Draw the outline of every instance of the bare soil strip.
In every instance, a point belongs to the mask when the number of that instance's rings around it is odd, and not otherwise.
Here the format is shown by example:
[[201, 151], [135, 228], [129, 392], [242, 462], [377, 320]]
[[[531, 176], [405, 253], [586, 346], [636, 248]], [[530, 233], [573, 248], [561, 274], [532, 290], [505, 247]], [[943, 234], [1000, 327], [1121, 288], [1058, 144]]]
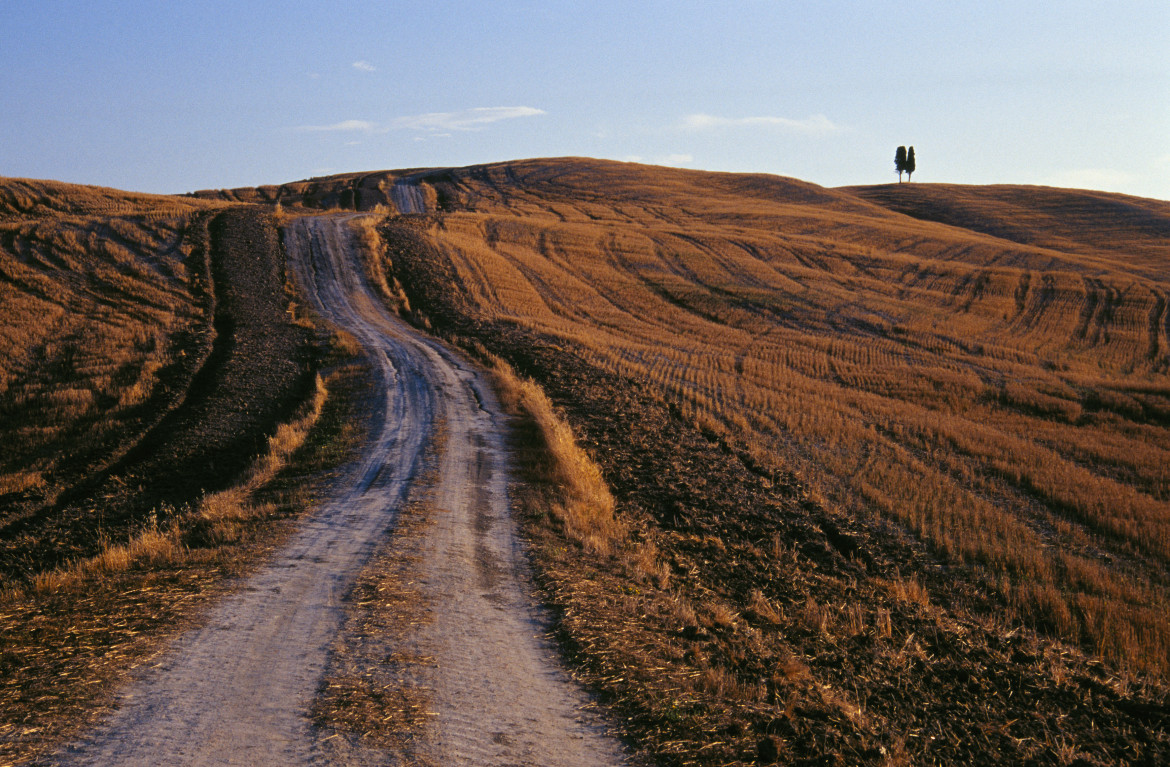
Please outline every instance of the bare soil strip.
[[184, 636], [163, 661], [124, 692], [120, 707], [95, 733], [60, 756], [61, 764], [223, 764], [313, 764], [327, 758], [314, 747], [309, 711], [328, 659], [328, 647], [342, 620], [342, 599], [379, 541], [383, 538], [421, 465], [426, 437], [439, 418], [448, 428], [432, 500], [443, 513], [422, 553], [421, 576], [436, 608], [423, 639], [438, 663], [430, 696], [434, 716], [422, 752], [440, 764], [617, 764], [621, 752], [583, 712], [589, 701], [560, 671], [533, 604], [507, 505], [507, 473], [502, 417], [486, 384], [474, 370], [388, 314], [368, 288], [357, 262], [345, 216], [295, 221], [287, 243], [293, 265], [320, 313], [353, 333], [366, 348], [384, 385], [385, 401], [382, 422], [352, 474], [283, 551], [210, 614], [205, 626]]

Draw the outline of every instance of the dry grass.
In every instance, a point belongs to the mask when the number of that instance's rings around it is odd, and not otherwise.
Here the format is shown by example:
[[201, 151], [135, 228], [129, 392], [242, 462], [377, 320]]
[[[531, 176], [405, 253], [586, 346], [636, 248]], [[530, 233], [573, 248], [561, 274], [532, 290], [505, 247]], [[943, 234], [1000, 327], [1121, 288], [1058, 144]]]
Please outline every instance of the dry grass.
[[[571, 427], [556, 413], [552, 404], [541, 388], [531, 380], [519, 377], [508, 364], [498, 357], [491, 357], [493, 378], [503, 406], [509, 411], [526, 419], [523, 431], [531, 441], [528, 447], [531, 457], [528, 463], [530, 473], [537, 474], [541, 481], [556, 488], [556, 497], [547, 509], [567, 539], [583, 549], [586, 554], [607, 557], [624, 545], [629, 535], [628, 527], [615, 517], [613, 499], [597, 465], [576, 443]], [[639, 550], [637, 564], [644, 570], [658, 567], [652, 550]]]
[[[107, 465], [174, 401], [174, 382], [198, 362], [201, 338], [207, 335], [206, 284], [201, 268], [206, 235], [188, 207], [170, 205], [114, 217], [79, 218], [50, 212], [22, 219], [0, 219], [0, 370], [0, 496], [7, 507], [0, 520], [50, 502], [74, 481]], [[0, 200], [13, 191], [13, 182], [0, 186]], [[33, 214], [45, 212], [31, 205]]]
[[330, 379], [339, 396], [329, 394], [323, 381], [313, 399], [269, 440], [269, 447], [235, 487], [203, 497], [196, 505], [161, 522], [153, 521], [125, 543], [108, 543], [98, 555], [38, 576], [25, 585], [9, 584], [0, 595], [0, 656], [4, 657], [0, 686], [0, 761], [14, 759], [17, 764], [49, 750], [93, 717], [99, 705], [130, 670], [149, 659], [166, 638], [186, 626], [197, 609], [221, 593], [224, 577], [240, 574], [264, 552], [277, 543], [288, 528], [280, 523], [312, 506], [313, 485], [328, 481], [328, 472], [350, 453], [359, 439], [352, 429], [361, 395], [356, 371], [342, 368], [332, 373]]
[[[1167, 673], [1166, 478], [1161, 468], [1170, 447], [1165, 300], [1167, 204], [1038, 190], [960, 190], [983, 206], [979, 217], [1035, 225], [1035, 237], [1012, 240], [894, 214], [850, 191], [826, 190], [783, 179], [691, 173], [563, 159], [444, 171], [425, 180], [443, 212], [428, 219], [390, 220], [383, 228], [390, 277], [405, 285], [417, 324], [482, 344], [540, 382], [609, 481], [626, 538], [603, 557], [587, 549], [552, 510], [558, 501], [542, 428], [521, 436], [521, 462], [535, 490], [520, 493], [548, 600], [561, 611], [560, 635], [581, 672], [619, 713], [632, 737], [661, 764], [814, 763], [828, 753], [848, 763], [999, 763], [1085, 752], [1098, 762], [1139, 760], [1127, 744], [1100, 729], [1105, 719], [1142, 741], [1142, 753], [1164, 753], [1168, 745], [1159, 719], [1129, 716], [1165, 705], [1159, 684], [1131, 686], [1130, 672]], [[1126, 253], [1103, 246], [1097, 215], [1114, 204], [1157, 224], [1120, 233]], [[1063, 732], [1064, 744], [1034, 721], [1071, 707]], [[641, 547], [667, 576], [649, 577], [632, 566]], [[1023, 629], [1079, 644], [1088, 656]], [[952, 188], [916, 193], [959, 197]]]
[[[1163, 682], [1170, 671], [1170, 384], [1170, 204], [1111, 195], [1016, 187], [897, 186], [831, 191], [791, 180], [561, 160], [435, 172], [422, 182], [440, 215], [366, 226], [365, 250], [386, 298], [409, 318], [479, 340], [545, 389], [503, 370], [501, 381], [524, 418], [519, 453], [530, 488], [519, 495], [547, 599], [560, 611], [559, 634], [582, 676], [619, 712], [631, 737], [661, 764], [822, 763], [826, 757], [854, 763], [1154, 763], [1169, 753]], [[137, 415], [156, 411], [208, 318], [188, 224], [207, 204], [85, 191], [20, 181], [0, 184], [0, 404], [1, 486], [25, 510], [48, 503], [71, 482], [65, 466], [94, 463], [144, 428]], [[7, 589], [4, 599], [42, 599], [17, 611], [41, 628], [4, 645], [2, 663], [18, 670], [10, 711], [77, 710], [58, 672], [102, 682], [207, 582], [189, 568], [166, 569], [191, 543], [160, 522], [97, 562], [88, 593]], [[358, 174], [213, 197], [369, 209], [386, 200], [394, 174]], [[240, 498], [224, 495], [206, 519], [213, 538], [230, 540], [240, 528]], [[6, 738], [40, 738], [35, 720], [9, 716]], [[368, 712], [375, 697], [343, 673], [338, 687]], [[105, 649], [110, 663], [80, 675], [75, 669]]]
[[165, 526], [160, 527], [157, 514], [153, 515], [146, 527], [127, 541], [120, 543], [106, 542], [98, 554], [55, 570], [39, 573], [32, 579], [32, 593], [53, 594], [62, 590], [75, 589], [92, 580], [115, 576], [134, 569], [169, 568], [206, 560], [206, 553], [197, 549], [238, 543], [257, 520], [274, 515], [274, 504], [256, 499], [258, 491], [270, 483], [288, 463], [292, 455], [302, 447], [310, 431], [321, 415], [328, 393], [322, 378], [318, 376], [315, 396], [304, 406], [293, 421], [279, 425], [276, 435], [269, 439], [268, 450], [257, 460], [238, 484], [225, 490], [202, 496], [190, 510], [170, 516]]
[[411, 316], [411, 305], [400, 283], [394, 275], [393, 262], [378, 231], [389, 215], [389, 210], [383, 205], [379, 204], [369, 213], [354, 220], [352, 225], [367, 276], [388, 306], [402, 316]]
[[[223, 579], [240, 573], [282, 535], [283, 521], [310, 508], [314, 489], [354, 447], [359, 374], [344, 354], [345, 341], [319, 333], [316, 349], [304, 330], [312, 318], [283, 315], [288, 300], [270, 274], [248, 275], [235, 258], [212, 285], [213, 245], [239, 247], [241, 227], [263, 232], [267, 224], [252, 210], [230, 221], [224, 242], [213, 239], [208, 225], [219, 225], [223, 206], [194, 200], [138, 195], [44, 182], [0, 179], [0, 445], [0, 523], [6, 526], [5, 552], [21, 552], [4, 563], [0, 597], [0, 762], [23, 761], [48, 751], [96, 714], [111, 689], [222, 590]], [[256, 448], [219, 464], [227, 488], [153, 506], [141, 500], [147, 490], [165, 492], [190, 474], [185, 460], [196, 453], [175, 447], [186, 437], [190, 446], [207, 436], [256, 439]], [[227, 402], [217, 375], [240, 361], [268, 360], [263, 353], [281, 355], [281, 383], [301, 375], [308, 386], [286, 398], [266, 370], [249, 370], [252, 385], [269, 389], [242, 391], [244, 402]], [[223, 424], [213, 417], [219, 404], [232, 411], [267, 412], [279, 396], [277, 421]], [[328, 381], [342, 396], [328, 396], [322, 377], [313, 391], [309, 357], [328, 360]], [[273, 308], [248, 329], [257, 302]], [[213, 339], [230, 335], [231, 345], [213, 356]], [[163, 418], [182, 414], [168, 429], [155, 429]], [[143, 464], [151, 470], [137, 477], [131, 473]], [[114, 522], [112, 508], [126, 512]]]
[[101, 187], [77, 185], [53, 181], [0, 177], [0, 222], [36, 218], [62, 218], [91, 216], [106, 218], [116, 218], [127, 215], [161, 219], [186, 216], [198, 211], [213, 209], [220, 206], [203, 200], [165, 195], [142, 194]]
[[[727, 446], [765, 477], [795, 478], [818, 503], [846, 516], [877, 516], [911, 531], [951, 563], [982, 571], [1018, 617], [1118, 661], [1161, 674], [1170, 672], [1170, 598], [1165, 571], [1170, 559], [1170, 385], [1170, 327], [1165, 237], [1170, 205], [1155, 201], [1018, 188], [914, 188], [938, 207], [963, 204], [969, 218], [1009, 222], [1016, 242], [894, 214], [847, 192], [821, 189], [790, 180], [645, 170], [564, 162], [493, 166], [435, 178], [436, 192], [450, 208], [424, 231], [468, 314], [532, 329], [581, 350], [590, 365], [636, 382]], [[1101, 218], [1119, 211], [1146, 224], [1131, 230], [1100, 236]]]

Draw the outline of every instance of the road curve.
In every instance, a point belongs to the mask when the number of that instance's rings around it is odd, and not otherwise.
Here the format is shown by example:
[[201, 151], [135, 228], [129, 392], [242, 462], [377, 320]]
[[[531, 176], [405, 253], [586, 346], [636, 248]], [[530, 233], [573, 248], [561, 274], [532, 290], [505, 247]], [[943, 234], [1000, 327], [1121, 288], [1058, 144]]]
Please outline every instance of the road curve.
[[182, 636], [159, 665], [140, 676], [122, 695], [118, 707], [93, 734], [59, 754], [60, 765], [312, 765], [328, 760], [315, 746], [308, 711], [327, 664], [329, 647], [343, 620], [342, 598], [377, 545], [382, 542], [413, 482], [421, 482], [426, 437], [440, 421], [446, 433], [429, 497], [442, 512], [428, 534], [419, 566], [435, 610], [421, 640], [437, 660], [430, 706], [435, 715], [422, 739], [421, 752], [440, 764], [610, 765], [623, 763], [620, 748], [583, 709], [589, 701], [562, 672], [544, 634], [508, 509], [504, 420], [487, 385], [472, 367], [388, 313], [363, 278], [347, 216], [319, 216], [294, 221], [285, 235], [291, 266], [319, 313], [356, 335], [381, 380], [385, 414], [354, 470], [281, 552], [213, 610], [203, 626]]

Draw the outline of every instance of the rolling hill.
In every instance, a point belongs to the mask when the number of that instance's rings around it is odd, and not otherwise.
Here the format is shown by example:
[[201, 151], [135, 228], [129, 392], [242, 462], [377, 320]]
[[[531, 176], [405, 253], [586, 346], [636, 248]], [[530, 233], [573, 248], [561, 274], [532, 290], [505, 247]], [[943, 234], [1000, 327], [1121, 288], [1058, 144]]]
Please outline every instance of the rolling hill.
[[[702, 173], [566, 159], [456, 169], [318, 180], [315, 194], [349, 195], [364, 206], [392, 205], [394, 183], [419, 185], [431, 212], [386, 221], [387, 282], [401, 284], [417, 321], [503, 357], [544, 386], [596, 455], [623, 508], [663, 569], [637, 597], [603, 607], [571, 586], [583, 567], [601, 582], [616, 563], [589, 570], [587, 556], [567, 567], [554, 587], [569, 614], [596, 609], [595, 621], [565, 619], [566, 641], [598, 666], [596, 684], [620, 700], [646, 700], [646, 689], [683, 691], [713, 732], [687, 745], [688, 750], [736, 740], [720, 729], [753, 720], [755, 733], [779, 728], [789, 745], [814, 736], [790, 714], [779, 723], [765, 704], [780, 695], [844, 718], [839, 737], [889, 751], [895, 745], [871, 733], [909, 733], [926, 720], [939, 729], [934, 745], [916, 755], [951, 761], [995, 753], [1011, 762], [1030, 756], [1004, 722], [1034, 720], [1039, 699], [1064, 712], [1057, 699], [1098, 661], [1165, 680], [1170, 652], [1166, 572], [1170, 546], [1170, 432], [1169, 203], [1100, 193], [1027, 187], [967, 187], [915, 184], [834, 190], [774, 177]], [[631, 707], [645, 717], [643, 737], [681, 738], [678, 695]], [[920, 659], [947, 660], [919, 680], [905, 654], [928, 634]], [[673, 665], [703, 674], [697, 686], [648, 671]], [[1001, 643], [1020, 626], [1046, 638], [1025, 649]], [[1016, 682], [1026, 687], [1027, 712], [1012, 702]], [[983, 684], [1002, 675], [1018, 680], [993, 690]], [[730, 745], [713, 763], [747, 754]], [[877, 688], [914, 706], [878, 700]], [[1083, 651], [1070, 673], [1068, 647]]]
[[[281, 280], [272, 205], [291, 215], [363, 209], [371, 275], [400, 314], [485, 361], [532, 378], [566, 418], [612, 491], [620, 524], [603, 539], [575, 534], [535, 470], [515, 492], [533, 564], [564, 651], [640, 752], [658, 764], [1159, 763], [1170, 751], [1170, 209], [1168, 202], [1095, 192], [1037, 187], [904, 184], [831, 189], [777, 176], [709, 173], [562, 157], [479, 166], [345, 174], [280, 185], [156, 199], [45, 182], [0, 182], [0, 412], [4, 413], [0, 486], [15, 533], [2, 542], [21, 557], [13, 575], [30, 570], [46, 509], [93, 497], [138, 442], [172, 409], [199, 425], [219, 417], [182, 403], [213, 350], [218, 306], [237, 313], [220, 328], [281, 328], [285, 353], [234, 347], [282, 383], [244, 430], [263, 436], [302, 398], [309, 340], [278, 318], [290, 297], [273, 297], [253, 316], [246, 252], [259, 246], [273, 266], [267, 290]], [[228, 373], [211, 401], [240, 401]], [[299, 354], [303, 363], [284, 370], [277, 360]], [[54, 536], [77, 528], [66, 513]], [[215, 429], [183, 429], [213, 440]]]
[[98, 711], [97, 703], [168, 635], [183, 627], [195, 608], [216, 594], [214, 585], [240, 569], [274, 520], [304, 508], [306, 488], [273, 490], [259, 503], [250, 492], [287, 457], [275, 454], [301, 409], [314, 399], [321, 341], [290, 301], [277, 229], [270, 209], [228, 207], [187, 198], [141, 195], [41, 181], [0, 178], [0, 762], [33, 758]]

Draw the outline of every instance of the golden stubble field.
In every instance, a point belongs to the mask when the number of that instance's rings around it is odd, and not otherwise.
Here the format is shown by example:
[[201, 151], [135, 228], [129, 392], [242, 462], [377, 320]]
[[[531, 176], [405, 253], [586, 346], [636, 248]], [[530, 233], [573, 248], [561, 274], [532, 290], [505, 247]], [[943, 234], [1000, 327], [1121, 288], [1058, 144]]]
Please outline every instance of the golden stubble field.
[[189, 274], [187, 264], [200, 239], [193, 229], [201, 212], [216, 208], [206, 202], [49, 182], [6, 179], [0, 187], [0, 507], [0, 524], [52, 503], [65, 488], [109, 464], [168, 406], [167, 385], [190, 374], [181, 356], [197, 354], [200, 337], [205, 336], [209, 286], [199, 273]]
[[426, 232], [454, 267], [462, 297], [483, 317], [537, 330], [580, 347], [591, 364], [639, 382], [704, 428], [725, 437], [763, 473], [797, 476], [817, 502], [838, 515], [880, 516], [906, 528], [949, 562], [1002, 595], [1017, 618], [1126, 664], [1162, 675], [1170, 672], [1170, 605], [1166, 572], [1170, 554], [1170, 321], [1170, 203], [1104, 194], [1037, 188], [900, 185], [834, 191], [779, 178], [696, 173], [568, 162], [487, 167], [437, 180], [437, 197], [448, 209]]
[[[1115, 721], [1108, 748], [1086, 729], [1063, 741], [1059, 728], [1090, 727], [1089, 703], [1102, 684], [1145, 677], [1154, 683], [1137, 709], [1120, 687], [1117, 711], [1163, 711], [1170, 654], [1170, 486], [1166, 466], [1170, 451], [1170, 203], [1075, 190], [907, 184], [832, 190], [778, 177], [703, 173], [564, 158], [410, 174], [434, 209], [427, 215], [388, 220], [383, 229], [389, 291], [409, 315], [474, 350], [480, 343], [537, 379], [569, 416], [616, 490], [619, 516], [632, 525], [634, 549], [609, 557], [585, 544], [581, 558], [536, 555], [566, 616], [561, 627], [601, 689], [647, 717], [637, 737], [708, 763], [748, 758], [753, 732], [782, 732], [791, 758], [812, 758], [829, 729], [801, 724], [799, 698], [833, 710], [861, 745], [830, 748], [846, 758], [887, 751], [901, 760], [1033, 758], [1063, 763], [1116, 746], [1109, 759], [1140, 760], [1115, 734], [1136, 731], [1164, 745], [1166, 723]], [[609, 568], [634, 580], [603, 599], [571, 585], [586, 569], [595, 589]], [[336, 179], [373, 206], [388, 182], [368, 174]], [[935, 636], [916, 670], [905, 659], [926, 631]], [[923, 719], [939, 733], [929, 747], [907, 735]], [[1072, 709], [1088, 715], [1082, 723], [1030, 724]], [[592, 623], [631, 633], [611, 641], [580, 616], [592, 609]], [[974, 682], [977, 677], [1004, 682], [993, 694]], [[836, 559], [818, 556], [813, 541], [822, 540]], [[789, 694], [779, 716], [768, 704]], [[631, 690], [637, 668], [648, 686]], [[1032, 714], [1015, 711], [1022, 693]]]
[[[832, 190], [779, 177], [704, 173], [564, 158], [445, 170], [359, 174], [204, 195], [220, 201], [369, 209], [392, 201], [397, 178], [421, 185], [430, 213], [367, 222], [363, 237], [387, 298], [410, 318], [534, 377], [576, 433], [614, 495], [613, 514], [554, 488], [563, 472], [544, 466], [548, 440], [521, 427], [519, 500], [539, 577], [575, 669], [618, 713], [633, 744], [660, 764], [804, 763], [1144, 763], [1167, 753], [1166, 685], [1170, 670], [1170, 315], [1170, 203], [1074, 190], [910, 184]], [[206, 201], [131, 201], [122, 193], [41, 182], [10, 182], [0, 197], [3, 433], [0, 490], [17, 516], [45, 506], [82, 474], [147, 428], [167, 400], [166, 376], [190, 375], [177, 353], [198, 347], [211, 313], [195, 276], [183, 272]]]

